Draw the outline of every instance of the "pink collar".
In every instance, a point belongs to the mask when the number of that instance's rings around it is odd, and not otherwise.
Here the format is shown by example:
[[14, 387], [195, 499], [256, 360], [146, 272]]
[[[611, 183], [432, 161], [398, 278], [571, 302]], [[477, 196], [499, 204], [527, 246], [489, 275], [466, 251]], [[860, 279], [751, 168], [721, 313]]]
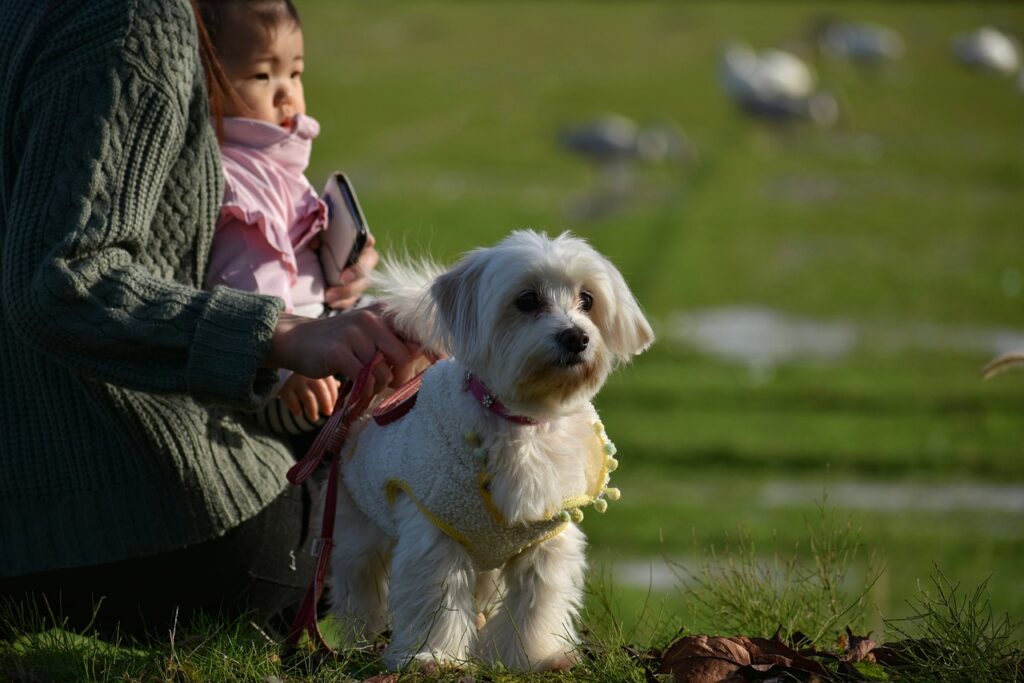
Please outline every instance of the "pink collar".
[[538, 421], [527, 416], [509, 414], [508, 410], [496, 397], [491, 394], [484, 384], [467, 369], [464, 380], [465, 386], [483, 407], [495, 414], [505, 419], [520, 425], [536, 425]]

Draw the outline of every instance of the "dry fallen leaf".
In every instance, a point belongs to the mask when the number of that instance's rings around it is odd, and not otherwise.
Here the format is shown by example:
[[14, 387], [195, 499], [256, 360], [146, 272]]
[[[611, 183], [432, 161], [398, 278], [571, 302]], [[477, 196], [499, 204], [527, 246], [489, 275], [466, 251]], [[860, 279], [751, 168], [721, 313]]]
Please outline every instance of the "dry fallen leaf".
[[873, 652], [878, 646], [876, 642], [870, 639], [871, 631], [865, 636], [856, 636], [847, 625], [846, 630], [847, 637], [840, 639], [845, 651], [841, 658], [842, 661], [846, 661], [851, 663], [866, 662], [876, 662], [876, 658]]
[[663, 657], [660, 674], [672, 673], [679, 683], [738, 683], [751, 680], [763, 680], [774, 675], [795, 677], [799, 680], [815, 681], [828, 676], [829, 672], [821, 664], [802, 655], [780, 640], [777, 635], [771, 639], [739, 637], [726, 638], [701, 635], [681, 638], [668, 647]]

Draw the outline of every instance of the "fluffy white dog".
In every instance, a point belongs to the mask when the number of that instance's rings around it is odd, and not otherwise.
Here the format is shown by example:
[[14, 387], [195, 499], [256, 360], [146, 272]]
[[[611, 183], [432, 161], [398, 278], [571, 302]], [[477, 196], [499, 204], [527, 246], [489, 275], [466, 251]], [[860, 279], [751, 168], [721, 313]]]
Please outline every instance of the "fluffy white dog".
[[343, 490], [339, 495], [333, 568], [333, 609], [353, 640], [372, 637], [390, 625], [393, 633], [383, 660], [390, 667], [452, 665], [475, 656], [518, 670], [566, 668], [576, 661], [578, 639], [574, 624], [581, 603], [585, 566], [585, 537], [576, 525], [586, 504], [602, 511], [619, 491], [607, 488], [608, 474], [618, 464], [591, 401], [615, 365], [645, 350], [653, 340], [653, 332], [619, 271], [585, 242], [567, 233], [553, 239], [531, 231], [519, 231], [493, 247], [473, 250], [446, 273], [431, 265], [393, 264], [381, 270], [381, 297], [399, 330], [450, 356], [425, 372], [419, 393], [398, 408], [357, 422], [343, 451]]

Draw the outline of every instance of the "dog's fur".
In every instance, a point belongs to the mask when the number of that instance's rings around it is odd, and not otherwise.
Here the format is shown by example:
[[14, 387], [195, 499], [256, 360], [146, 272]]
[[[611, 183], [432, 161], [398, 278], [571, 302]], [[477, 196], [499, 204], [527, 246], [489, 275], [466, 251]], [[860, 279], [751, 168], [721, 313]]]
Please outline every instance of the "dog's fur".
[[[585, 242], [567, 233], [553, 239], [531, 231], [518, 231], [494, 247], [471, 251], [447, 273], [430, 264], [391, 263], [376, 277], [381, 299], [397, 330], [446, 355], [475, 374], [515, 414], [536, 418], [538, 425], [525, 427], [499, 418], [489, 421], [495, 432], [484, 437], [499, 450], [489, 461], [492, 501], [510, 523], [543, 519], [546, 511], [559, 508], [563, 494], [558, 482], [582, 466], [579, 445], [580, 424], [594, 415], [589, 403], [615, 365], [645, 350], [653, 340], [652, 330], [618, 270]], [[580, 607], [585, 567], [585, 538], [571, 522], [562, 533], [519, 554], [497, 570], [478, 571], [462, 546], [434, 526], [408, 497], [400, 494], [393, 507], [398, 537], [389, 539], [342, 490], [337, 515], [332, 587], [334, 608], [352, 639], [371, 637], [387, 628], [390, 613], [391, 641], [384, 658], [388, 666], [455, 664], [473, 655], [520, 671], [568, 667], [577, 659], [574, 620]], [[581, 352], [568, 347], [560, 334], [575, 327], [590, 339]], [[521, 311], [521, 294], [533, 291], [541, 304], [536, 310]], [[586, 312], [582, 291], [592, 296], [592, 308]], [[478, 613], [490, 615], [479, 630]]]

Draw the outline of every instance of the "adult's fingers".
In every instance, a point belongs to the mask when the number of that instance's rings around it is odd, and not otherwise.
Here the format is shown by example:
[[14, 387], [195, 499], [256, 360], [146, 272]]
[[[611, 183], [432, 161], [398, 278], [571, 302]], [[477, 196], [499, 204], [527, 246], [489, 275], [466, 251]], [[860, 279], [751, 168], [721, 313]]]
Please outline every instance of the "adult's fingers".
[[330, 415], [333, 411], [337, 403], [340, 391], [340, 382], [332, 376], [327, 378], [327, 383], [330, 396], [330, 402], [327, 414]]
[[340, 373], [353, 380], [358, 376], [363, 367], [364, 363], [360, 361], [350, 347], [345, 346], [335, 350], [326, 361], [331, 373]]
[[399, 386], [407, 381], [412, 377], [414, 364], [419, 354], [413, 351], [380, 319], [376, 317], [376, 323], [372, 330], [373, 338], [377, 348], [382, 352], [391, 369], [392, 373], [389, 384], [393, 386]]
[[362, 368], [372, 362], [378, 350], [384, 355], [388, 368], [375, 371], [375, 386], [379, 390], [389, 385], [396, 386], [406, 382], [412, 375], [413, 365], [421, 355], [417, 345], [407, 343], [397, 336], [376, 311], [371, 309], [360, 309], [329, 318], [304, 323], [301, 330], [294, 330], [290, 337], [294, 345], [287, 347], [295, 361], [290, 367], [308, 376], [322, 377], [341, 372], [351, 378], [357, 377]]
[[385, 363], [380, 363], [374, 368], [373, 373], [375, 381], [375, 386], [382, 389], [389, 386], [399, 386], [393, 383], [394, 376], [390, 367]]

